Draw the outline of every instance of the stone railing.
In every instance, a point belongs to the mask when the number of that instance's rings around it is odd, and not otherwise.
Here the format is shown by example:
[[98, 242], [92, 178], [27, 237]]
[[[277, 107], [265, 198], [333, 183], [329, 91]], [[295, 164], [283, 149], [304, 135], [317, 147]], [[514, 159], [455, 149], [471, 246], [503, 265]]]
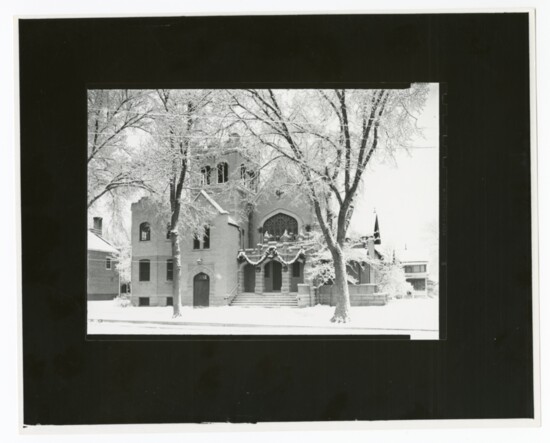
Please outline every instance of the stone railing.
[[239, 284], [237, 283], [234, 287], [224, 299], [226, 300], [227, 304], [230, 304], [237, 295], [238, 289]]
[[[350, 302], [351, 306], [377, 306], [386, 305], [388, 301], [388, 294], [378, 292], [377, 284], [361, 284], [359, 285], [348, 285], [350, 297]], [[337, 295], [335, 292], [335, 287], [331, 285], [325, 285], [318, 288], [319, 303], [334, 306], [336, 305]]]

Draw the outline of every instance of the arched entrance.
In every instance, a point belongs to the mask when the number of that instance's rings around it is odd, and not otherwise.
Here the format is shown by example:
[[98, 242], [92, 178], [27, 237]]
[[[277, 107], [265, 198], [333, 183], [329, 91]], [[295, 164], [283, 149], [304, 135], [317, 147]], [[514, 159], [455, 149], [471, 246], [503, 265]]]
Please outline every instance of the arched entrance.
[[254, 266], [250, 264], [246, 264], [243, 271], [244, 275], [244, 285], [243, 292], [249, 292], [251, 293], [255, 291], [255, 268]]
[[194, 276], [193, 283], [193, 307], [205, 307], [209, 306], [209, 288], [210, 284], [208, 275], [204, 273], [200, 273]]

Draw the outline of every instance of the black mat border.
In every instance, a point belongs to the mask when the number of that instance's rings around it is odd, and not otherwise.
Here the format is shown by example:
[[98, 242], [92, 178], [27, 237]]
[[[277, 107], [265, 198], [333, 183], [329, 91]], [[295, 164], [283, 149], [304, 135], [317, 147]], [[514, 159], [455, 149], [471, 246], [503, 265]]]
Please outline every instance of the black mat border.
[[[233, 17], [19, 20], [20, 70], [23, 291], [24, 423], [29, 424], [82, 424], [426, 419], [449, 418], [524, 418], [533, 416], [531, 261], [528, 17], [527, 13], [506, 14]], [[427, 81], [447, 84], [447, 160], [446, 213], [447, 255], [447, 340], [422, 342], [392, 340], [234, 341], [124, 341], [86, 341], [82, 333], [86, 315], [81, 290], [87, 264], [81, 260], [85, 249], [85, 153], [80, 146], [85, 129], [86, 85], [110, 83], [131, 86], [182, 84], [187, 83], [229, 84], [300, 84]]]

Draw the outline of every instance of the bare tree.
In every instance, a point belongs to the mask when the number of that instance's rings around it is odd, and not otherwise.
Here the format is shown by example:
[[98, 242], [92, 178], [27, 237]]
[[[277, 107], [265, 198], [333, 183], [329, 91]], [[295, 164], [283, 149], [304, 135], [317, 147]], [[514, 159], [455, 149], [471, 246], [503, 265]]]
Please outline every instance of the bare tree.
[[428, 90], [427, 85], [416, 84], [404, 90], [348, 90], [344, 89], [328, 90], [256, 90], [230, 91], [233, 100], [232, 109], [236, 117], [244, 127], [261, 145], [270, 147], [301, 177], [300, 188], [304, 190], [312, 206], [333, 261], [336, 292], [338, 296], [336, 308], [331, 322], [346, 322], [350, 320], [350, 304], [344, 245], [349, 224], [354, 212], [354, 204], [365, 170], [375, 155], [391, 155], [394, 149], [407, 146], [407, 142], [416, 131], [416, 114], [424, 106]]
[[135, 154], [127, 143], [127, 137], [134, 131], [147, 131], [151, 121], [152, 104], [148, 92], [136, 90], [88, 90], [88, 200], [87, 204], [89, 208], [106, 195], [125, 190], [148, 187], [141, 177], [136, 176], [133, 161]]
[[158, 211], [156, 215], [159, 223], [168, 223], [167, 228], [170, 236], [174, 269], [173, 280], [173, 317], [181, 316], [180, 288], [181, 284], [181, 256], [180, 239], [186, 235], [205, 235], [204, 224], [213, 215], [201, 204], [195, 198], [202, 185], [200, 181], [195, 179], [200, 174], [199, 161], [208, 147], [213, 126], [207, 118], [208, 113], [214, 105], [215, 92], [207, 90], [156, 90], [155, 95], [156, 106], [154, 116], [153, 143], [142, 155], [140, 177], [148, 177], [147, 182], [154, 185], [154, 197]]

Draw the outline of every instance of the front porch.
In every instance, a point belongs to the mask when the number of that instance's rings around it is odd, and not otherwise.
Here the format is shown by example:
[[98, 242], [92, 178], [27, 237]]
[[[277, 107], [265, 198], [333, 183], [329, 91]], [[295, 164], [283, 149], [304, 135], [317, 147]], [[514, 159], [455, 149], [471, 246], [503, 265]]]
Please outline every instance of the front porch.
[[236, 295], [251, 294], [258, 296], [266, 294], [280, 294], [286, 296], [292, 294], [296, 297], [298, 290], [298, 285], [304, 283], [304, 275], [306, 267], [304, 248], [299, 244], [294, 242], [270, 242], [265, 244], [259, 244], [257, 248], [240, 250], [237, 259], [239, 263], [237, 291]]

